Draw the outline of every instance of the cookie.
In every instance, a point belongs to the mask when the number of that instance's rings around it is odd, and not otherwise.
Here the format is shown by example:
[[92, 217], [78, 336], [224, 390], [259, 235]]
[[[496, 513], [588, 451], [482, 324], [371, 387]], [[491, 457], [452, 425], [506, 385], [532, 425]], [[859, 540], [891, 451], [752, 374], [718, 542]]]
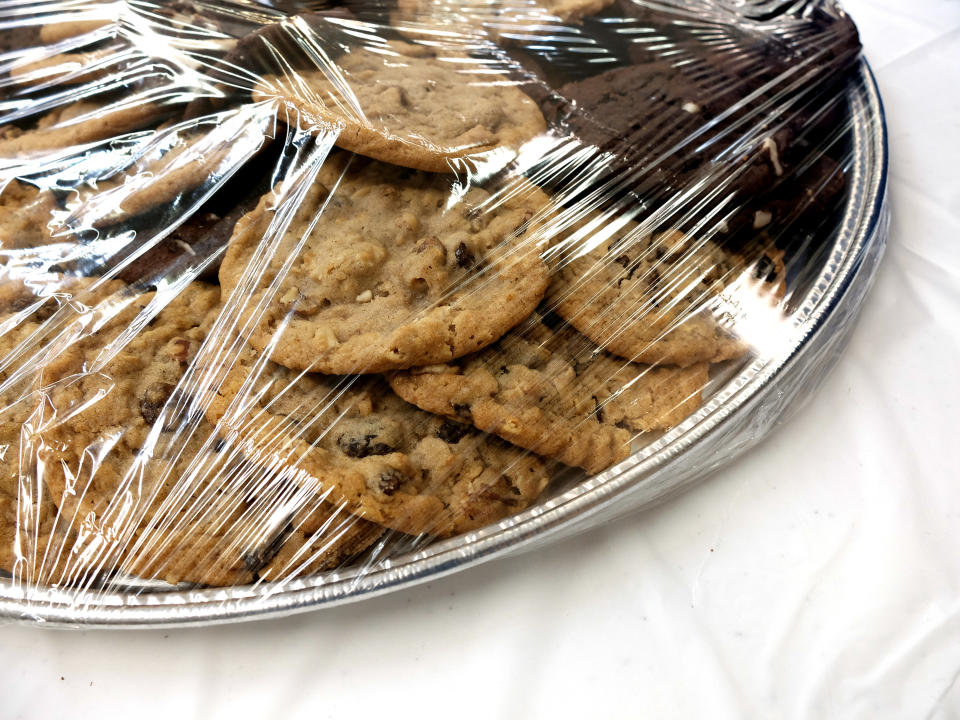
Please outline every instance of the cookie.
[[163, 111], [155, 104], [141, 100], [136, 102], [122, 101], [106, 104], [83, 100], [60, 106], [39, 118], [34, 128], [24, 130], [8, 125], [0, 129], [0, 158], [8, 158], [22, 161], [26, 155], [68, 148], [108, 138], [145, 127], [163, 116]]
[[669, 428], [685, 419], [700, 403], [702, 389], [709, 380], [708, 364], [702, 362], [686, 368], [653, 368], [623, 361], [605, 353], [566, 326], [553, 330], [535, 316], [490, 347], [458, 361], [390, 375], [389, 384], [399, 396], [425, 410], [466, 422], [533, 452], [596, 474], [629, 456], [631, 439], [638, 433]]
[[[289, 208], [294, 200], [271, 193], [238, 222], [220, 271], [220, 283], [232, 302], [243, 303], [245, 320], [255, 324], [249, 340], [261, 351], [269, 346], [275, 361], [289, 367], [335, 374], [384, 371], [450, 360], [490, 344], [530, 314], [540, 300], [547, 284], [547, 267], [538, 254], [543, 232], [536, 220], [549, 216], [550, 203], [544, 194], [521, 180], [495, 194], [476, 186], [454, 197], [448, 177], [379, 163], [346, 152], [328, 156], [315, 181], [297, 201], [292, 217], [277, 216], [276, 207]], [[280, 221], [290, 221], [279, 238], [275, 235]]]
[[69, 549], [76, 540], [76, 532], [58, 521], [57, 510], [48, 493], [32, 479], [35, 466], [29, 443], [22, 445], [21, 438], [29, 438], [39, 399], [33, 391], [35, 371], [40, 364], [44, 339], [49, 339], [55, 330], [50, 324], [80, 298], [90, 303], [121, 288], [119, 283], [106, 283], [88, 293], [92, 280], [33, 274], [29, 283], [4, 275], [0, 284], [0, 569], [10, 573], [20, 582], [46, 584], [63, 581], [70, 565], [74, 577], [84, 578], [92, 570], [82, 562], [70, 557]]
[[720, 362], [744, 355], [748, 346], [721, 325], [710, 311], [709, 303], [741, 270], [733, 258], [710, 242], [697, 240], [674, 231], [653, 236], [641, 233], [637, 224], [628, 223], [618, 230], [605, 229], [595, 224], [573, 236], [556, 260], [555, 272], [548, 294], [548, 305], [580, 332], [608, 351], [633, 361], [651, 364], [669, 364], [684, 367], [703, 362]]
[[514, 150], [546, 130], [544, 118], [534, 102], [515, 83], [493, 73], [475, 58], [412, 43], [390, 41], [383, 44], [356, 48], [336, 61], [336, 76], [328, 69], [300, 70], [291, 75], [263, 77], [253, 90], [254, 100], [279, 100], [292, 106], [305, 117], [300, 121], [328, 130], [331, 125], [338, 129], [336, 145], [379, 160], [416, 169], [438, 172], [455, 172], [473, 164], [471, 158], [498, 149]]
[[185, 126], [178, 125], [156, 133], [144, 151], [121, 172], [98, 181], [97, 191], [84, 202], [73, 206], [71, 215], [63, 221], [76, 230], [126, 224], [147, 213], [160, 208], [166, 220], [161, 227], [177, 221], [181, 213], [203, 194], [204, 190], [223, 182], [253, 157], [268, 143], [267, 132], [273, 120], [268, 113], [247, 107], [218, 114]]
[[152, 293], [116, 298], [113, 304], [98, 309], [97, 331], [63, 349], [40, 370], [39, 381], [43, 415], [37, 420], [38, 464], [41, 479], [59, 509], [60, 521], [77, 532], [80, 539], [71, 550], [74, 555], [90, 558], [104, 568], [164, 579], [216, 585], [250, 582], [255, 577], [246, 560], [249, 553], [269, 544], [280, 530], [272, 518], [248, 512], [250, 490], [229, 471], [229, 458], [219, 452], [212, 427], [189, 411], [189, 395], [195, 382], [188, 370], [219, 309], [219, 290], [192, 282], [137, 332], [130, 332], [141, 313], [156, 296]]
[[15, 64], [9, 71], [10, 80], [20, 86], [59, 85], [75, 84], [90, 82], [107, 77], [114, 71], [117, 64], [131, 58], [120, 52], [121, 46], [116, 46], [83, 52], [61, 53], [28, 62]]
[[11, 251], [26, 250], [45, 246], [55, 241], [54, 233], [57, 223], [53, 214], [58, 208], [55, 196], [50, 190], [40, 189], [34, 185], [14, 179], [8, 182], [0, 193], [0, 265], [4, 264]]
[[[530, 3], [523, 4], [495, 2], [491, 3], [458, 3], [451, 5], [441, 0], [397, 0], [397, 13], [396, 18], [400, 20], [437, 21], [444, 23], [455, 18], [458, 20], [465, 15], [473, 20], [493, 20], [515, 24], [518, 30], [534, 31], [526, 23], [514, 21], [512, 17], [527, 19], [532, 15], [544, 14], [568, 22], [578, 22], [588, 15], [594, 15], [613, 4], [614, 0], [534, 0]], [[458, 27], [453, 23], [446, 23]]]
[[381, 526], [368, 522], [324, 502], [316, 500], [305, 505], [292, 519], [289, 531], [283, 538], [278, 550], [271, 560], [256, 573], [260, 579], [273, 582], [283, 581], [341, 567], [354, 557], [371, 547], [383, 536], [385, 531]]
[[547, 464], [499, 440], [485, 436], [468, 427], [424, 412], [396, 397], [381, 378], [342, 378], [295, 372], [272, 363], [249, 347], [241, 351], [209, 402], [208, 416], [223, 437], [234, 439], [253, 463], [286, 469], [286, 473], [333, 504], [371, 522], [406, 533], [445, 537], [482, 527], [523, 509], [541, 493], [551, 476]]
[[[162, 279], [200, 271], [199, 280], [216, 282], [221, 260], [237, 222], [241, 217], [254, 209], [264, 193], [268, 192], [277, 169], [282, 166], [281, 147], [271, 146], [246, 163], [221, 185], [195, 212], [183, 219], [181, 210], [177, 227], [145, 251], [142, 242], [133, 241], [124, 246], [122, 250], [103, 262], [103, 273], [116, 268], [116, 277], [128, 283], [153, 286]], [[170, 207], [164, 208], [102, 230], [108, 235], [127, 232], [132, 226], [140, 236], [155, 233], [157, 227], [169, 228]]]
[[60, 21], [42, 24], [39, 31], [39, 37], [42, 43], [48, 45], [89, 35], [92, 41], [101, 39], [104, 35], [96, 31], [111, 27], [116, 24], [116, 20], [102, 17], [78, 17], [74, 19], [64, 19]]

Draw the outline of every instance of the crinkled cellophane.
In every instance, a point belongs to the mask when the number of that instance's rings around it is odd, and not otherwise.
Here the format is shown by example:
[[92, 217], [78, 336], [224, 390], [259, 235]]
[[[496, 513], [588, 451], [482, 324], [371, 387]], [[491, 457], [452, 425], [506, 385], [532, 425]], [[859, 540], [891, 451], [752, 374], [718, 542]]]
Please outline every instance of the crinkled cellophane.
[[756, 441], [815, 388], [842, 346], [883, 249], [885, 148], [879, 106], [851, 20], [833, 2], [549, 2], [388, 2], [260, 4], [246, 0], [232, 3], [53, 3], [0, 11], [3, 58], [0, 104], [0, 613], [69, 623], [202, 622], [301, 609], [398, 587], [645, 506], [699, 478]]

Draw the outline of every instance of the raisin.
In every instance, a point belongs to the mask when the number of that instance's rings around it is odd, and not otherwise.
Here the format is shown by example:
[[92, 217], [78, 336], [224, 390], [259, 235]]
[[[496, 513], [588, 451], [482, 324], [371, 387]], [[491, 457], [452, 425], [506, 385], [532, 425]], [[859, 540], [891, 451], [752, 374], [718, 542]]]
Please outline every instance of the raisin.
[[452, 444], [458, 443], [469, 431], [469, 427], [464, 424], [446, 420], [444, 420], [441, 425], [436, 434], [437, 437], [445, 442]]
[[361, 437], [344, 433], [337, 440], [337, 444], [341, 451], [349, 457], [358, 458], [363, 458], [372, 455], [385, 455], [395, 451], [395, 449], [386, 443], [380, 442], [370, 443], [378, 436], [375, 434], [367, 434]]
[[773, 272], [775, 277], [774, 265], [773, 261], [768, 256], [764, 255], [758, 260], [755, 272], [755, 279], [764, 279], [769, 273]]
[[172, 356], [178, 363], [182, 369], [185, 369], [189, 363], [189, 357], [191, 345], [189, 340], [183, 338], [179, 338], [171, 342], [172, 350]]
[[547, 310], [541, 315], [541, 322], [550, 329], [559, 330], [565, 326], [565, 321], [553, 311]]
[[161, 382], [151, 384], [145, 391], [139, 403], [139, 407], [140, 413], [146, 423], [150, 425], [154, 424], [159, 416], [161, 410], [175, 389], [175, 386], [169, 383]]
[[455, 255], [458, 266], [468, 270], [474, 266], [475, 262], [475, 257], [464, 242], [460, 242], [455, 251]]
[[388, 496], [392, 496], [396, 492], [407, 478], [399, 471], [391, 468], [381, 474], [378, 479], [378, 487], [381, 493]]
[[477, 495], [480, 499], [490, 502], [499, 502], [508, 506], [516, 506], [518, 501], [507, 495], [520, 495], [519, 491], [513, 484], [512, 479], [507, 476], [501, 476], [493, 483], [479, 491]]

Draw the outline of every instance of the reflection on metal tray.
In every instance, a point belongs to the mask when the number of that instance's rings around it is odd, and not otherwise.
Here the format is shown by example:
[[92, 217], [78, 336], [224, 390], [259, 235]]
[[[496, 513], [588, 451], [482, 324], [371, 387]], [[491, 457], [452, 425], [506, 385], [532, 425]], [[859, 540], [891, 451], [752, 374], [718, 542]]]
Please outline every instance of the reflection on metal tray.
[[724, 447], [723, 462], [746, 449], [797, 405], [801, 391], [806, 395], [839, 355], [883, 252], [887, 233], [886, 186], [887, 147], [882, 105], [869, 66], [862, 61], [859, 81], [850, 92], [852, 162], [849, 194], [831, 246], [797, 274], [786, 341], [770, 348], [761, 348], [746, 362], [719, 371], [710, 400], [684, 423], [650, 442], [616, 467], [592, 478], [571, 473], [538, 505], [498, 524], [365, 566], [277, 584], [262, 582], [253, 586], [212, 589], [187, 589], [133, 579], [119, 590], [78, 595], [75, 591], [14, 586], [7, 580], [0, 580], [0, 616], [68, 625], [132, 626], [206, 624], [280, 615], [349, 602], [395, 590], [460, 570], [496, 557], [568, 535], [604, 519], [649, 507], [704, 477], [718, 466], [716, 448]]

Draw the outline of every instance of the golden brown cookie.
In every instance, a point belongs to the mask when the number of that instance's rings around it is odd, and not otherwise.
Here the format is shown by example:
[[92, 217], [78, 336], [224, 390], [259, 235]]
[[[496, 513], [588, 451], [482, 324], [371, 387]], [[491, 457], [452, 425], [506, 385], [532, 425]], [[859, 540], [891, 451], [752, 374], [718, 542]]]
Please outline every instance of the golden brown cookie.
[[381, 378], [342, 378], [294, 372], [270, 362], [250, 347], [241, 351], [211, 400], [207, 415], [224, 438], [236, 439], [241, 450], [256, 464], [279, 468], [325, 500], [364, 519], [405, 533], [447, 536], [475, 529], [522, 510], [538, 496], [549, 480], [549, 468], [537, 458], [467, 427], [426, 413], [396, 397]]
[[629, 456], [631, 439], [640, 433], [669, 428], [685, 419], [700, 403], [702, 389], [709, 380], [708, 365], [704, 362], [685, 368], [640, 366], [609, 355], [566, 326], [553, 330], [535, 316], [483, 351], [448, 364], [415, 369], [389, 376], [390, 385], [402, 398], [428, 411], [467, 422], [486, 432], [493, 433], [518, 446], [596, 474]]
[[40, 118], [34, 128], [22, 131], [12, 126], [5, 126], [0, 133], [0, 157], [22, 160], [24, 155], [66, 148], [108, 138], [145, 127], [162, 115], [163, 111], [156, 104], [140, 99], [128, 99], [106, 104], [84, 100], [74, 101], [60, 106]]
[[83, 202], [72, 202], [70, 216], [63, 221], [74, 228], [98, 228], [119, 224], [165, 205], [189, 207], [203, 189], [222, 182], [260, 150], [267, 142], [267, 125], [273, 123], [268, 114], [248, 106], [195, 121], [189, 127], [179, 126], [155, 134], [151, 143], [141, 155], [120, 173], [99, 181], [96, 193], [87, 195]]
[[60, 21], [47, 23], [41, 26], [39, 33], [40, 41], [47, 45], [93, 33], [98, 30], [108, 27], [116, 23], [115, 19], [102, 17], [104, 13], [100, 13], [101, 17], [95, 17], [98, 13], [91, 13], [87, 14], [79, 14], [74, 18], [68, 19], [66, 13]]
[[[549, 214], [550, 202], [543, 193], [522, 181], [497, 195], [476, 186], [456, 196], [447, 177], [379, 163], [346, 152], [330, 156], [302, 199], [268, 194], [255, 210], [238, 221], [220, 272], [221, 285], [232, 303], [243, 303], [245, 320], [255, 324], [250, 340], [260, 351], [270, 346], [273, 359], [288, 367], [337, 374], [384, 371], [450, 360], [492, 343], [536, 308], [547, 284], [546, 264], [539, 258], [540, 225], [532, 221]], [[295, 214], [277, 217], [277, 205], [288, 211], [295, 201]], [[279, 238], [273, 235], [281, 219], [290, 222]]]
[[61, 521], [79, 536], [72, 553], [90, 558], [106, 570], [119, 570], [147, 577], [218, 585], [250, 582], [255, 576], [247, 561], [250, 552], [270, 543], [280, 530], [275, 519], [248, 511], [249, 491], [230, 470], [229, 458], [220, 453], [211, 427], [188, 410], [196, 382], [188, 370], [219, 309], [219, 289], [194, 282], [186, 287], [142, 328], [133, 324], [144, 321], [140, 314], [157, 295], [124, 296], [104, 309], [98, 331], [71, 344], [41, 369], [39, 383], [43, 402], [37, 430], [40, 477], [58, 507]]
[[674, 364], [683, 367], [702, 362], [718, 362], [738, 357], [746, 353], [747, 345], [721, 325], [709, 308], [709, 303], [740, 271], [737, 260], [708, 241], [699, 241], [675, 231], [654, 235], [642, 234], [634, 223], [628, 223], [616, 231], [599, 228], [594, 235], [581, 228], [555, 256], [555, 272], [548, 294], [548, 305], [578, 330], [605, 349], [627, 359], [650, 364]]
[[53, 213], [58, 209], [55, 197], [51, 191], [14, 179], [10, 181], [0, 191], [0, 266], [5, 260], [5, 251], [28, 249], [44, 246], [56, 241], [54, 236], [56, 223]]
[[9, 78], [18, 85], [32, 86], [46, 84], [74, 84], [94, 81], [106, 77], [116, 69], [116, 65], [129, 59], [129, 55], [122, 54], [118, 46], [82, 52], [60, 53], [39, 59], [15, 64], [9, 71]]
[[298, 70], [287, 76], [264, 76], [252, 92], [255, 100], [279, 99], [296, 107], [305, 117], [305, 122], [326, 129], [332, 125], [340, 131], [335, 142], [338, 146], [385, 162], [433, 172], [458, 172], [472, 156], [501, 148], [512, 150], [546, 130], [545, 121], [535, 102], [506, 77], [490, 73], [488, 67], [469, 56], [436, 50], [426, 45], [393, 41], [382, 44], [356, 48], [336, 61], [336, 69]]
[[36, 370], [41, 367], [45, 343], [83, 310], [80, 299], [90, 304], [122, 288], [122, 284], [109, 282], [92, 289], [93, 280], [34, 274], [28, 283], [0, 273], [0, 569], [10, 572], [18, 582], [45, 584], [66, 581], [68, 572], [76, 582], [85, 579], [92, 570], [84, 561], [71, 555], [76, 533], [67, 524], [58, 521], [57, 508], [44, 488], [35, 482], [36, 467], [31, 436], [40, 398], [34, 391]]

